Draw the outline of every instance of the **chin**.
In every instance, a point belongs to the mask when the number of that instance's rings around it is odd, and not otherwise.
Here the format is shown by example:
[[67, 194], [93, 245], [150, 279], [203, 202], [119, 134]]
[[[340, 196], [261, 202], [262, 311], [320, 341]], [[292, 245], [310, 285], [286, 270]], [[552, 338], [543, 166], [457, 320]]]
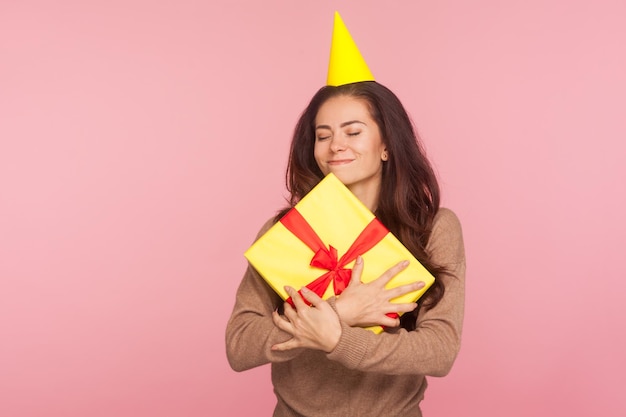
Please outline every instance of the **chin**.
[[346, 184], [345, 178], [346, 180], [348, 176], [345, 172], [342, 172], [337, 170], [331, 169], [326, 172], [325, 175], [327, 175], [331, 173], [335, 175], [342, 183]]
[[345, 173], [330, 171], [331, 172], [346, 186], [348, 187], [356, 182], [358, 182], [358, 179], [356, 179], [351, 175]]

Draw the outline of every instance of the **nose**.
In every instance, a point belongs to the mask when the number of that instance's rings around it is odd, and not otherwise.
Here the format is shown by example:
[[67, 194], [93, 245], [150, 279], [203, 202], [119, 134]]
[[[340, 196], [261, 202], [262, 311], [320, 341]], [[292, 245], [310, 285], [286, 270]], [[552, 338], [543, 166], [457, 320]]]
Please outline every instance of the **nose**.
[[331, 141], [330, 148], [332, 152], [339, 152], [345, 150], [347, 147], [347, 142], [345, 138], [341, 135], [333, 135], [331, 139]]

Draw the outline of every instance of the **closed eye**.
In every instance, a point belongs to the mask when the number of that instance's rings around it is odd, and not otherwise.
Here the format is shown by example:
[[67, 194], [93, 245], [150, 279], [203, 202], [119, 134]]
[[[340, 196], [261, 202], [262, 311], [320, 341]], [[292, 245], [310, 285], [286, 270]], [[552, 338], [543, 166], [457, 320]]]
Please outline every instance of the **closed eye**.
[[348, 133], [348, 136], [355, 137], [353, 136], [357, 136], [362, 132], [358, 131], [360, 132], [356, 132]]

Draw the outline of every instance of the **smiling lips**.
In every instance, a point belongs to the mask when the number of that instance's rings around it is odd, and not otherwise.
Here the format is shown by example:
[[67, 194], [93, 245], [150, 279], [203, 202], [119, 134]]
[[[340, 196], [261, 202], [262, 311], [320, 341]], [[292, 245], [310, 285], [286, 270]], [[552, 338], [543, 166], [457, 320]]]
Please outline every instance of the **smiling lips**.
[[353, 159], [343, 159], [339, 160], [333, 160], [327, 161], [328, 165], [334, 166], [338, 165], [342, 165], [347, 164], [353, 161]]

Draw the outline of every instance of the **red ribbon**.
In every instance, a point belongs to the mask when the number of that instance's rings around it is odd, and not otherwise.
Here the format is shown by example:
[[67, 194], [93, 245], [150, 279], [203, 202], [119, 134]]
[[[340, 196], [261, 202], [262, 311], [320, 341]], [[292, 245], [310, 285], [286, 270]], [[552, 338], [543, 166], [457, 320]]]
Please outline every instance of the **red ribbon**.
[[[280, 221], [288, 230], [309, 247], [313, 251], [314, 255], [310, 263], [311, 266], [328, 270], [322, 275], [305, 286], [322, 297], [332, 281], [335, 295], [339, 295], [346, 288], [350, 281], [352, 271], [343, 267], [365, 253], [377, 244], [389, 233], [385, 226], [375, 217], [359, 235], [346, 252], [338, 260], [338, 254], [336, 249], [329, 244], [328, 250], [325, 245], [303, 216], [294, 208], [289, 211]], [[293, 306], [293, 302], [290, 297], [287, 301]]]

